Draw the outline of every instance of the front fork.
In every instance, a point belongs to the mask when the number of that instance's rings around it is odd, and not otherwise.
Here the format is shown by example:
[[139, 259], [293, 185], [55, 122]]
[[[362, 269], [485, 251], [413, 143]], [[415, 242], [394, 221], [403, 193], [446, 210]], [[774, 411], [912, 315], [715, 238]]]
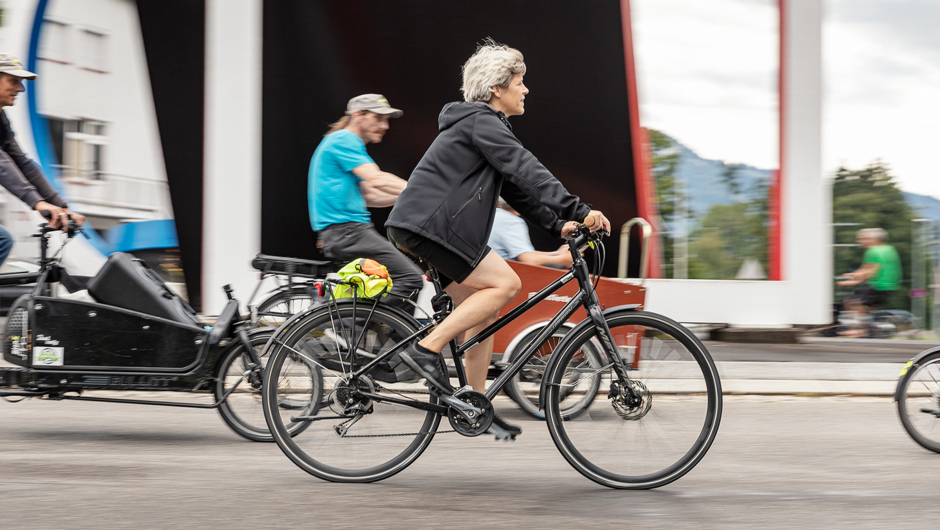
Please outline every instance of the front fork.
[[642, 399], [636, 391], [629, 377], [615, 340], [604, 316], [586, 264], [580, 256], [575, 263], [575, 270], [585, 296], [584, 306], [595, 327], [607, 359], [602, 361], [603, 365], [611, 365], [617, 377], [617, 381], [612, 381], [610, 397], [615, 398], [623, 391], [630, 396], [625, 400], [632, 405], [640, 403]]

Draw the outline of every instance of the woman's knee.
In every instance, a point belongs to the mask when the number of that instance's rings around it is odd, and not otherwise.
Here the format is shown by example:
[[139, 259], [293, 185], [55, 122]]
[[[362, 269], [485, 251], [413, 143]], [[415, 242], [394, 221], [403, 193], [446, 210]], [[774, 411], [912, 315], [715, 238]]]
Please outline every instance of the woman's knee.
[[505, 276], [501, 290], [507, 295], [507, 302], [511, 300], [517, 296], [521, 289], [522, 285], [521, 279], [515, 274]]

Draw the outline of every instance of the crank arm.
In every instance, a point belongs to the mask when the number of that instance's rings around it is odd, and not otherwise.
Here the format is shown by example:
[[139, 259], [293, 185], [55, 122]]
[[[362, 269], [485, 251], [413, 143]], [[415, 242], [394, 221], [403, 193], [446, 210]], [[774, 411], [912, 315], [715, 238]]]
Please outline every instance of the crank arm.
[[482, 413], [481, 409], [474, 407], [463, 401], [451, 395], [441, 395], [439, 398], [456, 411], [469, 422], [472, 423], [476, 422]]

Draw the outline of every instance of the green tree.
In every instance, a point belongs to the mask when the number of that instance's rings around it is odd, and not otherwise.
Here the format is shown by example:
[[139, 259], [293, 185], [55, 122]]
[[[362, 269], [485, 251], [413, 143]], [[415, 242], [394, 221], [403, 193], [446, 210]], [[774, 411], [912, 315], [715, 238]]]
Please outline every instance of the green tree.
[[659, 223], [665, 271], [665, 277], [673, 277], [672, 271], [674, 248], [674, 223], [677, 210], [676, 205], [679, 201], [684, 201], [686, 191], [677, 184], [676, 174], [680, 161], [680, 156], [673, 140], [662, 132], [652, 129], [646, 129], [652, 161], [651, 167], [655, 185], [657, 206], [660, 219]]
[[[910, 285], [911, 230], [914, 213], [905, 201], [891, 174], [888, 165], [877, 160], [861, 170], [852, 170], [842, 167], [837, 170], [833, 182], [833, 221], [835, 225], [834, 242], [838, 244], [850, 244], [855, 242], [855, 233], [862, 228], [882, 228], [888, 232], [887, 243], [895, 247], [901, 258], [904, 282], [901, 289], [887, 300], [888, 307], [909, 309], [910, 301], [906, 291]], [[858, 268], [861, 263], [864, 250], [859, 247], [838, 247], [834, 248], [834, 275], [839, 275]]]
[[749, 192], [753, 200], [738, 202], [728, 205], [714, 205], [701, 220], [698, 227], [691, 233], [689, 268], [689, 277], [701, 279], [734, 279], [746, 259], [756, 259], [766, 272], [767, 266], [767, 212], [766, 183], [760, 183]]

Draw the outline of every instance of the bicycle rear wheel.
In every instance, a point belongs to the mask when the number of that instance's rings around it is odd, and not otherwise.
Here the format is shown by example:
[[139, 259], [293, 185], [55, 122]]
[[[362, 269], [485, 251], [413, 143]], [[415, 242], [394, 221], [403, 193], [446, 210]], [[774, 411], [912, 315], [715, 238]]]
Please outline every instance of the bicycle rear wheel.
[[[547, 423], [555, 444], [571, 465], [589, 479], [609, 487], [627, 489], [650, 489], [670, 483], [690, 471], [703, 457], [717, 434], [722, 406], [720, 382], [713, 362], [704, 346], [687, 330], [671, 320], [656, 314], [629, 310], [615, 310], [604, 314], [624, 364], [629, 369], [629, 382], [621, 381], [613, 368], [613, 361], [606, 361], [600, 369], [584, 372], [579, 379], [570, 379], [571, 370], [581, 370], [585, 346], [601, 342], [596, 329], [590, 322], [577, 326], [560, 346], [549, 366], [545, 401]], [[594, 387], [600, 379], [600, 396], [587, 412], [574, 419], [566, 420], [561, 412], [560, 404], [565, 393], [579, 393]], [[640, 400], [634, 403], [629, 401], [628, 383]]]
[[900, 419], [907, 433], [919, 444], [926, 449], [940, 453], [940, 351], [922, 358], [917, 365], [909, 366], [906, 373], [899, 382], [901, 391], [897, 404]]
[[307, 286], [300, 285], [277, 291], [258, 305], [256, 312], [259, 327], [277, 327], [284, 323], [290, 317], [311, 306], [324, 301], [318, 295], [313, 295]]
[[[414, 461], [429, 444], [439, 425], [440, 414], [415, 407], [438, 404], [438, 399], [422, 384], [397, 382], [395, 371], [380, 366], [354, 381], [349, 375], [418, 330], [416, 322], [405, 314], [380, 304], [369, 318], [370, 302], [360, 301], [355, 315], [351, 304], [342, 301], [315, 309], [275, 336], [272, 353], [265, 372], [265, 382], [276, 379], [291, 359], [304, 359], [319, 366], [323, 374], [324, 398], [318, 413], [305, 417], [273, 406], [282, 398], [276, 386], [263, 386], [265, 415], [271, 432], [282, 451], [300, 468], [321, 479], [337, 482], [374, 482], [394, 475]], [[309, 427], [293, 438], [289, 435], [290, 425], [305, 423]], [[349, 348], [364, 326], [366, 330], [353, 354]], [[369, 393], [379, 397], [365, 398], [362, 393]], [[355, 322], [355, 334], [349, 332]], [[381, 398], [400, 401], [394, 403]]]

